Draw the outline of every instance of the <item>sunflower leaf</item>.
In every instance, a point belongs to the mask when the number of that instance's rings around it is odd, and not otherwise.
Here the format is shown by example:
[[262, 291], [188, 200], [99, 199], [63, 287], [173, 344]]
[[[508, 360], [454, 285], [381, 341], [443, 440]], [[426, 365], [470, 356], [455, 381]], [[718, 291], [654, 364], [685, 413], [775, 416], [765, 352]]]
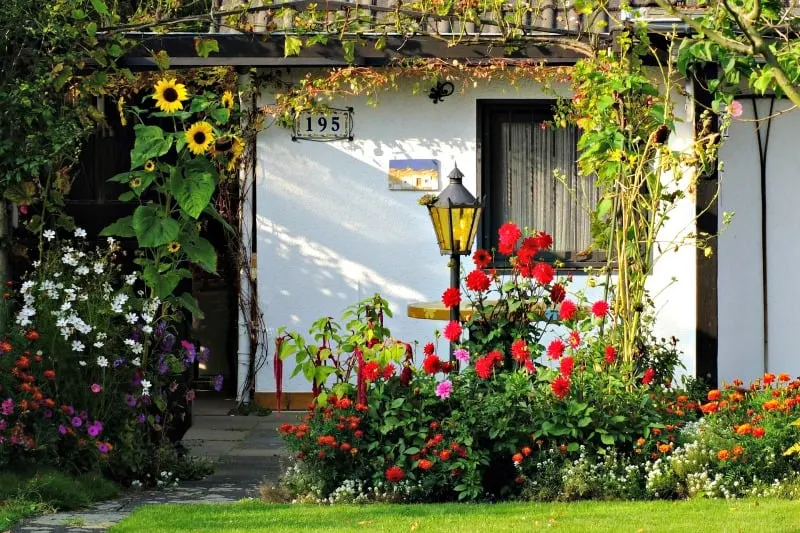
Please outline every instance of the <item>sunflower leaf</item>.
[[134, 129], [136, 137], [134, 147], [131, 151], [131, 168], [136, 169], [143, 166], [148, 159], [154, 159], [167, 153], [170, 149], [172, 145], [172, 138], [164, 136], [163, 130], [157, 126], [152, 126], [136, 125]]
[[199, 319], [204, 319], [204, 314], [201, 310], [197, 301], [190, 293], [186, 292], [177, 297], [176, 298], [176, 303], [188, 311], [194, 316]]
[[170, 296], [177, 287], [180, 281], [180, 276], [174, 272], [163, 273], [159, 273], [157, 268], [153, 265], [149, 265], [142, 271], [142, 278], [146, 285], [153, 289], [158, 297], [162, 299]]
[[100, 236], [115, 236], [123, 238], [127, 238], [134, 237], [136, 234], [133, 227], [133, 216], [128, 216], [119, 219], [115, 222], [106, 227], [100, 232]]
[[222, 107], [212, 110], [209, 114], [212, 119], [221, 124], [225, 124], [228, 122], [230, 115], [229, 109]]
[[171, 242], [177, 240], [180, 232], [180, 226], [178, 222], [170, 217], [161, 209], [152, 205], [142, 205], [137, 208], [132, 218], [132, 225], [140, 247], [157, 247]]
[[209, 273], [216, 273], [217, 267], [217, 255], [213, 245], [206, 239], [200, 237], [193, 241], [182, 243], [182, 247], [191, 262], [200, 266]]
[[292, 35], [286, 35], [284, 45], [284, 56], [286, 57], [299, 55], [303, 45], [302, 40], [298, 36]]
[[195, 49], [198, 55], [198, 56], [206, 58], [213, 52], [219, 52], [219, 45], [216, 39], [199, 38], [195, 38], [194, 41]]
[[183, 173], [178, 168], [171, 174], [168, 186], [170, 193], [174, 196], [182, 210], [192, 218], [197, 219], [209, 203], [216, 188], [217, 171], [211, 162], [203, 157], [197, 157], [187, 162], [183, 167]]

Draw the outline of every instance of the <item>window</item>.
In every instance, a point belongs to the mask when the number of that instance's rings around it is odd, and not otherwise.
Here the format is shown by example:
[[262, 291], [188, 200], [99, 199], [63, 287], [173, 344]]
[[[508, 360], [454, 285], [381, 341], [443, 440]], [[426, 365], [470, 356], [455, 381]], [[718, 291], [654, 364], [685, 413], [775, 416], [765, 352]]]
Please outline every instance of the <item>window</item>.
[[553, 253], [542, 254], [537, 259], [547, 261], [559, 259], [568, 267], [578, 268], [603, 262], [605, 253], [586, 253], [592, 241], [590, 210], [596, 206], [599, 194], [592, 178], [577, 176], [577, 128], [557, 128], [543, 127], [544, 123], [552, 119], [554, 100], [522, 101], [478, 100], [479, 121], [478, 125], [480, 168], [479, 194], [484, 197], [485, 211], [481, 224], [479, 246], [489, 249], [497, 247], [497, 229], [505, 222], [512, 221], [520, 226], [545, 231], [552, 235], [554, 242]]

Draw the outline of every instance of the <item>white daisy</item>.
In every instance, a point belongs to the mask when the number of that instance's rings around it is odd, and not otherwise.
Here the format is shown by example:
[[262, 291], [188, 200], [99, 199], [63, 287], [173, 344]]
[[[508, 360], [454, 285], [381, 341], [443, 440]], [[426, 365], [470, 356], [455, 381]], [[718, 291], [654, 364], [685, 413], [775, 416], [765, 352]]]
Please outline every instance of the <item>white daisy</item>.
[[142, 394], [147, 396], [152, 385], [150, 381], [145, 379], [141, 381], [142, 390]]
[[99, 356], [96, 361], [98, 366], [102, 368], [107, 368], [108, 366], [108, 360], [104, 357], [103, 356]]
[[133, 285], [136, 281], [137, 278], [136, 274], [132, 274], [125, 276], [125, 282], [129, 285]]
[[131, 364], [137, 367], [141, 366], [141, 361], [139, 357], [137, 357], [131, 361]]
[[126, 315], [126, 320], [131, 324], [135, 324], [138, 320], [139, 316], [135, 313], [131, 312]]
[[46, 240], [50, 241], [54, 239], [56, 235], [54, 231], [49, 229], [43, 232], [43, 236]]
[[72, 344], [72, 350], [76, 352], [80, 352], [84, 351], [85, 347], [84, 344], [77, 340], [74, 340]]
[[77, 238], [84, 238], [88, 235], [87, 234], [85, 230], [81, 228], [76, 228], [74, 232], [74, 236]]

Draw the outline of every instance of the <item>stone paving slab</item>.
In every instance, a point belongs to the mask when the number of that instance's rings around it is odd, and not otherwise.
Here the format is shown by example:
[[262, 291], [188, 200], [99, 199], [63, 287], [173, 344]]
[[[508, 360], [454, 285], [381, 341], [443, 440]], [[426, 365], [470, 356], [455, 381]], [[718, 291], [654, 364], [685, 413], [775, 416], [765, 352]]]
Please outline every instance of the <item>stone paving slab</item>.
[[[191, 431], [192, 439], [183, 440], [193, 455], [215, 459], [216, 469], [212, 475], [200, 481], [181, 482], [178, 487], [157, 491], [129, 491], [117, 500], [98, 503], [85, 510], [38, 516], [17, 525], [12, 531], [16, 533], [97, 533], [106, 531], [141, 505], [171, 503], [218, 503], [235, 502], [248, 497], [258, 497], [258, 486], [264, 482], [277, 483], [288, 465], [288, 455], [277, 432], [278, 425], [286, 422], [293, 423], [298, 420], [298, 413], [282, 413], [276, 416], [258, 417], [196, 416]], [[221, 420], [231, 421], [230, 426], [226, 426]], [[215, 407], [217, 411], [223, 412], [222, 407]], [[243, 418], [256, 420], [242, 422]]]

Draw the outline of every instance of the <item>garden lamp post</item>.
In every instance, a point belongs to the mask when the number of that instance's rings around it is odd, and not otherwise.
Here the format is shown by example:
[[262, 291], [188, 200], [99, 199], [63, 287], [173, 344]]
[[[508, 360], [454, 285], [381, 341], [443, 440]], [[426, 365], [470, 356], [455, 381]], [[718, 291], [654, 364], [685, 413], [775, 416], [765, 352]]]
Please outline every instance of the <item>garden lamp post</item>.
[[[438, 196], [433, 202], [427, 205], [438, 243], [439, 248], [442, 255], [450, 255], [450, 287], [458, 289], [460, 284], [460, 256], [470, 254], [476, 235], [479, 221], [482, 211], [482, 203], [473, 196], [462, 184], [463, 175], [456, 165], [448, 177], [450, 183]], [[457, 304], [450, 309], [450, 321], [460, 320], [460, 308]], [[450, 360], [453, 361], [453, 343], [450, 347]]]

